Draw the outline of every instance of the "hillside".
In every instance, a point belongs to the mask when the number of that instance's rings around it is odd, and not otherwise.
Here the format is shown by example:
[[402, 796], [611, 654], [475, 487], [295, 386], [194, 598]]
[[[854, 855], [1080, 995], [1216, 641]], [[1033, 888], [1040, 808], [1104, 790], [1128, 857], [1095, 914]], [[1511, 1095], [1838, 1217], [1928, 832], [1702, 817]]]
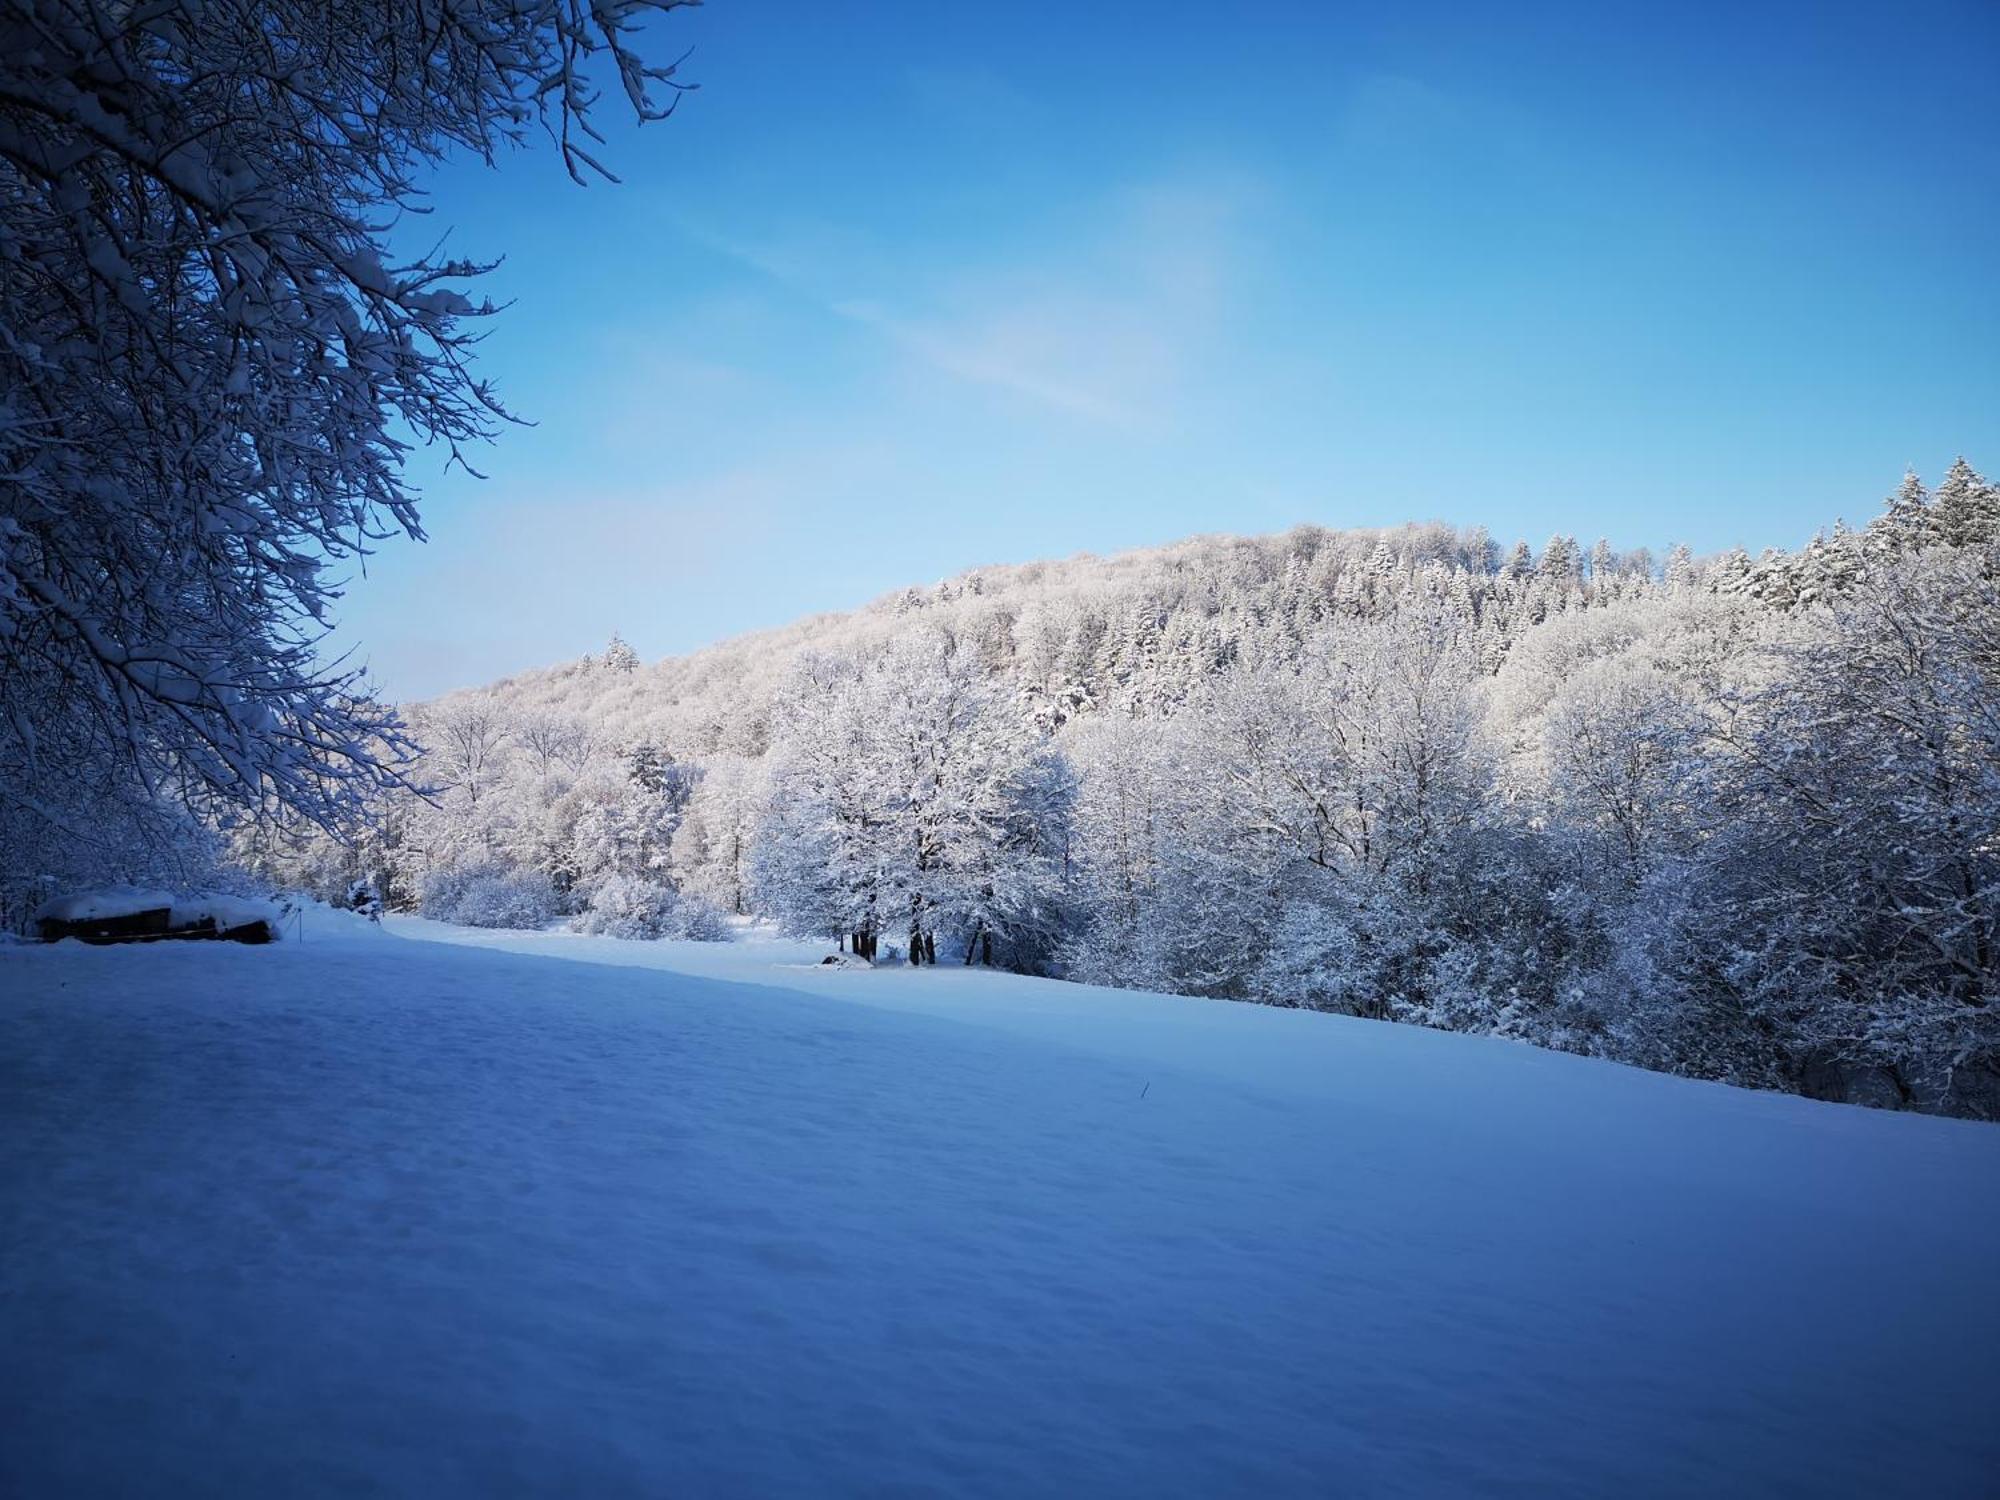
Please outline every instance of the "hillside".
[[874, 959], [987, 964], [1092, 983], [1228, 998], [1505, 1036], [1687, 1075], [1895, 1107], [2000, 1118], [2000, 681], [2000, 491], [1960, 460], [1933, 492], [1910, 475], [1865, 530], [1838, 527], [1793, 552], [1654, 560], [1557, 535], [1537, 550], [1439, 526], [1196, 540], [1152, 551], [986, 571], [648, 666], [618, 640], [601, 656], [412, 708], [412, 730], [428, 751], [407, 773], [430, 793], [383, 798], [341, 844], [251, 831], [235, 851], [262, 879], [338, 898], [358, 881], [398, 908], [470, 925], [531, 926], [566, 915], [590, 931], [634, 938], [699, 937], [752, 913]]
[[[1315, 625], [1344, 614], [1387, 612], [1398, 593], [1415, 584], [1486, 618], [1494, 666], [1512, 630], [1579, 604], [1640, 596], [1661, 587], [1660, 562], [1645, 550], [1618, 552], [1601, 542], [1587, 556], [1573, 538], [1554, 538], [1537, 563], [1523, 542], [1506, 558], [1485, 532], [1431, 524], [1339, 531], [1308, 525], [1271, 537], [1207, 536], [1112, 555], [976, 568], [930, 585], [902, 588], [850, 612], [820, 614], [646, 664], [616, 637], [608, 653], [511, 676], [477, 691], [519, 709], [574, 717], [621, 745], [651, 742], [694, 756], [718, 753], [761, 754], [770, 745], [770, 704], [801, 654], [879, 653], [894, 638], [933, 628], [974, 644], [983, 665], [1030, 699], [1030, 711], [1052, 726], [1094, 708], [1151, 708], [1170, 703], [1217, 667], [1293, 650]], [[1684, 560], [1677, 578], [1749, 568], [1747, 559]]]
[[303, 938], [265, 949], [0, 950], [0, 1199], [11, 1206], [3, 1244], [0, 1488], [12, 1493], [742, 1493], [1592, 1495], [1983, 1493], [2000, 1453], [1988, 1416], [2000, 1382], [1989, 1248], [2000, 1228], [2000, 1135], [1985, 1127], [1750, 1094], [1474, 1037], [959, 970], [819, 970], [812, 945], [640, 943], [404, 925], [393, 935], [309, 915]]

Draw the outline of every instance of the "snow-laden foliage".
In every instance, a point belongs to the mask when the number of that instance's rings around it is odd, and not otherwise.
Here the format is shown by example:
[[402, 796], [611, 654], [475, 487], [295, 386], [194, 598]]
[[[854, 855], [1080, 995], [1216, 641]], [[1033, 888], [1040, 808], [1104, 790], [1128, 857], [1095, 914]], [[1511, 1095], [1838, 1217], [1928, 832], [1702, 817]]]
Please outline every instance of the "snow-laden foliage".
[[557, 913], [555, 892], [547, 876], [536, 870], [491, 862], [444, 866], [432, 872], [423, 885], [420, 902], [421, 913], [439, 920], [477, 927], [508, 928], [534, 928], [549, 922]]
[[104, 0], [0, 0], [0, 845], [10, 869], [50, 870], [40, 847], [66, 843], [79, 861], [132, 874], [131, 845], [169, 839], [174, 805], [214, 819], [274, 807], [330, 827], [350, 817], [367, 794], [400, 781], [411, 742], [393, 713], [369, 700], [357, 675], [316, 655], [338, 590], [336, 569], [394, 533], [422, 534], [402, 463], [412, 443], [438, 444], [457, 460], [505, 415], [467, 363], [478, 320], [493, 309], [465, 290], [484, 266], [435, 253], [392, 256], [388, 228], [421, 203], [417, 178], [453, 149], [487, 156], [546, 128], [574, 176], [590, 169], [591, 62], [613, 73], [641, 117], [664, 113], [647, 89], [673, 81], [633, 52], [633, 24], [676, 0], [458, 0], [429, 6], [210, 0], [135, 5]]
[[761, 904], [794, 931], [850, 934], [865, 954], [883, 934], [906, 943], [911, 962], [937, 962], [939, 939], [991, 960], [996, 942], [1008, 958], [1042, 954], [1053, 938], [1067, 792], [1064, 776], [1031, 729], [994, 689], [971, 652], [943, 635], [925, 631], [897, 638], [882, 655], [864, 664], [845, 658], [805, 660], [781, 705], [779, 749], [774, 753], [769, 807], [755, 859]]
[[[630, 670], [600, 662], [529, 674], [417, 710], [438, 800], [390, 799], [344, 862], [385, 872], [390, 898], [407, 904], [435, 870], [498, 860], [542, 872], [572, 911], [624, 880], [777, 920], [867, 956], [999, 963], [1108, 984], [1235, 998], [1502, 1035], [1679, 1073], [1958, 1113], [2000, 1115], [1996, 956], [2000, 933], [2000, 500], [1962, 463], [1932, 495], [1913, 477], [1865, 530], [1839, 528], [1792, 553], [1652, 560], [1555, 539], [1539, 552], [1437, 527], [1196, 541], [1148, 553], [979, 572], [865, 608]], [[265, 867], [320, 871], [340, 862], [271, 848]]]
[[710, 942], [729, 940], [730, 929], [725, 915], [701, 898], [684, 896], [668, 884], [628, 875], [614, 875], [604, 880], [591, 893], [587, 907], [570, 925], [580, 933], [634, 940], [679, 939]]

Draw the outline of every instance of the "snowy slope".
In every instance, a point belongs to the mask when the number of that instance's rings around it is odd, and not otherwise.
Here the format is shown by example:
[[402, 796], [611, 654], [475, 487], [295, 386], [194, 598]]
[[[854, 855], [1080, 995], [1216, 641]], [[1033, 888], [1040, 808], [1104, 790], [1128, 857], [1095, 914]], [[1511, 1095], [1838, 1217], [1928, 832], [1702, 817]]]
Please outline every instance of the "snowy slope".
[[1730, 1091], [1472, 1037], [956, 971], [817, 971], [810, 948], [760, 940], [727, 947], [308, 923], [303, 944], [0, 951], [0, 1493], [573, 1494], [1988, 1494], [1999, 1462], [2000, 1309], [1991, 1257], [2000, 1223], [2000, 1128]]

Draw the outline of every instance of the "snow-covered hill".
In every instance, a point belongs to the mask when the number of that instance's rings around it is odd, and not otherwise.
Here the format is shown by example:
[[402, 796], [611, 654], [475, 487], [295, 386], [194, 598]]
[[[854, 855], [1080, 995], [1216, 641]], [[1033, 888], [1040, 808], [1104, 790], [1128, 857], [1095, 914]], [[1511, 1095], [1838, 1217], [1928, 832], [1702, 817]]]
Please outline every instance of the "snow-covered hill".
[[2000, 1470], [2000, 1303], [1990, 1259], [2000, 1224], [2000, 1129], [1703, 1085], [1476, 1037], [960, 970], [821, 970], [816, 949], [764, 939], [726, 947], [307, 921], [303, 939], [268, 948], [0, 949], [0, 1490], [10, 1494], [1075, 1494], [1980, 1495]]
[[[476, 926], [535, 927], [559, 915], [616, 937], [704, 937], [733, 915], [770, 917], [789, 931], [1129, 989], [1228, 998], [1507, 1037], [1685, 1076], [2000, 1121], [2000, 715], [2000, 491], [1961, 460], [1932, 493], [1910, 474], [1875, 521], [1766, 558], [1651, 559], [1553, 536], [1539, 554], [1440, 526], [1205, 539], [1114, 557], [986, 570], [648, 667], [620, 640], [598, 657], [411, 708], [426, 795], [391, 793], [334, 837], [279, 821], [237, 830], [233, 872], [152, 869], [152, 844], [114, 874], [153, 885], [242, 879], [338, 901], [363, 888], [394, 909]], [[60, 841], [0, 862], [0, 921], [102, 871], [71, 867]]]
[[[1463, 531], [1435, 522], [1379, 529], [1330, 530], [1312, 525], [1264, 536], [1207, 535], [1114, 554], [975, 568], [927, 586], [904, 588], [849, 611], [819, 614], [649, 662], [616, 635], [595, 657], [526, 670], [444, 702], [493, 701], [515, 717], [546, 715], [583, 726], [602, 745], [656, 744], [683, 756], [762, 755], [770, 744], [772, 703], [802, 656], [880, 653], [894, 642], [936, 631], [961, 640], [1045, 728], [1101, 708], [1153, 710], [1182, 701], [1197, 683], [1230, 664], [1296, 656], [1301, 641], [1327, 620], [1392, 613], [1416, 599], [1462, 616], [1489, 670], [1533, 623], [1574, 608], [1644, 600], [1663, 591], [1658, 564], [1645, 549], [1620, 553], [1603, 541], [1587, 553], [1573, 538], [1551, 537], [1537, 562], [1523, 541], [1505, 559], [1482, 527]], [[1746, 584], [1752, 564], [1739, 554], [1698, 562], [1676, 549], [1673, 578]]]

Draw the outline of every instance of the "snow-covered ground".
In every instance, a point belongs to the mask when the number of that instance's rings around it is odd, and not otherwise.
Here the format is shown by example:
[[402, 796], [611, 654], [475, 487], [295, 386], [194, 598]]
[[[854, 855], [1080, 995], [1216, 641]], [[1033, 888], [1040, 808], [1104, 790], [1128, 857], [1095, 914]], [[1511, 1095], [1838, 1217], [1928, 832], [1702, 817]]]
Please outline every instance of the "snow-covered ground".
[[0, 950], [0, 1493], [544, 1495], [1985, 1495], [2000, 1472], [2000, 1129], [1697, 1085], [1484, 1039], [957, 970], [819, 970], [813, 947], [757, 938], [715, 947], [320, 919], [283, 944]]

